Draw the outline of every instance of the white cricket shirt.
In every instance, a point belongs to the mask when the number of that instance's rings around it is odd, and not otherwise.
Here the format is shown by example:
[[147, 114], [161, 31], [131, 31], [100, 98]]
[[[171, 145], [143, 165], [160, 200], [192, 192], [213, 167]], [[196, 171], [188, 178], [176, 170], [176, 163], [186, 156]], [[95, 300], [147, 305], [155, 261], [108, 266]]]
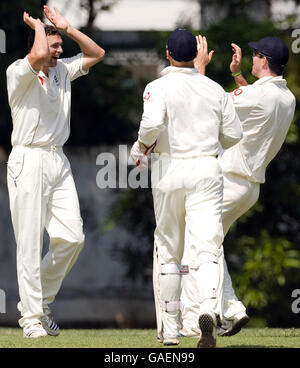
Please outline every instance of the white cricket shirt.
[[17, 60], [8, 67], [7, 72], [7, 80], [8, 98], [11, 111], [13, 126], [12, 138], [11, 139], [12, 146], [21, 145], [47, 146], [52, 145], [63, 146], [70, 134], [71, 82], [79, 76], [89, 73], [82, 70], [82, 60], [83, 54], [81, 53], [73, 57], [61, 59], [57, 61], [57, 65], [48, 69], [48, 78], [41, 70], [38, 74], [31, 66], [27, 57]]
[[240, 87], [231, 93], [235, 107], [241, 121], [243, 130], [243, 138], [238, 144], [224, 151], [220, 159], [220, 163], [224, 173], [233, 173], [244, 177], [253, 182], [264, 183], [266, 167], [279, 151], [284, 141], [293, 118], [296, 104], [294, 96], [286, 85], [286, 80], [279, 76], [276, 77], [268, 76], [260, 79], [251, 85]]
[[[240, 122], [233, 105], [232, 100], [220, 85], [205, 76], [199, 74], [197, 70], [192, 68], [182, 68], [171, 66], [164, 69], [161, 73], [162, 77], [148, 84], [145, 89], [143, 97], [144, 101], [144, 111], [140, 125], [139, 134], [139, 140], [147, 146], [153, 144], [159, 135], [164, 129], [168, 129], [168, 135], [171, 157], [176, 158], [187, 158], [203, 156], [217, 156], [219, 152], [219, 138], [225, 149], [239, 141], [243, 135]], [[159, 145], [163, 145], [161, 141]]]

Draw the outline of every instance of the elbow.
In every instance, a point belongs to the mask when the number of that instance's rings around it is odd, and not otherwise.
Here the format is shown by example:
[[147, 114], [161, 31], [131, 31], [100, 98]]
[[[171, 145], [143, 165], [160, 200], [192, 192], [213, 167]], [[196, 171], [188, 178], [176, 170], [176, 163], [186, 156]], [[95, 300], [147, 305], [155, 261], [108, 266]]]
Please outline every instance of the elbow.
[[230, 148], [239, 142], [240, 141], [235, 141], [233, 140], [229, 142], [228, 141], [226, 142], [223, 141], [221, 144], [223, 149], [228, 149]]
[[228, 137], [221, 136], [220, 138], [220, 142], [223, 148], [223, 149], [227, 149], [237, 144], [242, 139], [243, 135], [242, 132], [239, 136], [233, 137], [232, 136], [230, 137], [226, 136]]
[[99, 49], [97, 53], [97, 61], [99, 62], [103, 60], [105, 55], [105, 50], [100, 47], [99, 48]]

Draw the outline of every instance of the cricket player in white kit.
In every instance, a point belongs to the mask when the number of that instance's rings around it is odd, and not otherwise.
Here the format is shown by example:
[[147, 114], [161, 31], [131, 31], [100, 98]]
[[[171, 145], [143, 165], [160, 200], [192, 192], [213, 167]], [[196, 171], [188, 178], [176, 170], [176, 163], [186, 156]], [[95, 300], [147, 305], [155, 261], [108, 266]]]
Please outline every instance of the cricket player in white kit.
[[[88, 69], [103, 59], [105, 51], [88, 37], [71, 26], [62, 16], [55, 7], [53, 12], [44, 5], [44, 13], [54, 26], [46, 26], [38, 19], [33, 18], [24, 11], [24, 21], [34, 32], [33, 44], [29, 53], [25, 58], [16, 61], [7, 68], [7, 88], [13, 123], [12, 142], [13, 147], [9, 157], [7, 177], [12, 221], [17, 245], [17, 271], [20, 300], [18, 304], [22, 317], [19, 321], [24, 337], [36, 337], [59, 334], [59, 329], [51, 314], [49, 306], [53, 301], [61, 286], [63, 280], [75, 262], [84, 244], [84, 235], [77, 194], [69, 162], [63, 151], [63, 146], [70, 134], [71, 81], [88, 73]], [[79, 44], [81, 53], [71, 58], [58, 60], [62, 51], [62, 40], [59, 30]], [[46, 228], [50, 239], [49, 251], [41, 261], [44, 228]]]
[[[266, 168], [271, 161], [277, 154], [283, 144], [294, 115], [295, 107], [295, 97], [288, 88], [282, 75], [289, 56], [288, 48], [283, 41], [274, 37], [266, 37], [256, 42], [250, 42], [249, 46], [253, 49], [253, 63], [252, 74], [259, 79], [254, 84], [249, 85], [241, 74], [242, 53], [238, 45], [232, 44], [234, 53], [230, 69], [238, 87], [231, 94], [235, 108], [241, 121], [243, 130], [243, 138], [238, 144], [224, 151], [219, 159], [224, 177], [223, 210], [222, 215], [224, 235], [225, 237], [231, 225], [254, 205], [258, 199], [260, 185], [265, 182]], [[199, 265], [195, 264], [195, 256], [191, 247], [187, 247], [185, 260], [190, 266], [190, 273], [183, 280], [183, 286], [182, 301], [184, 305], [183, 312], [183, 335], [192, 336], [197, 334], [197, 313], [199, 306], [197, 299], [197, 282], [196, 271]], [[224, 324], [219, 332], [221, 336], [231, 336], [238, 332], [248, 320], [245, 307], [237, 298], [232, 287], [232, 282], [225, 263], [224, 282], [224, 301], [223, 305], [224, 317]]]
[[215, 347], [216, 316], [222, 318], [221, 306], [223, 279], [223, 251], [222, 247], [223, 233], [221, 217], [223, 181], [217, 158], [220, 143], [227, 148], [238, 142], [242, 136], [241, 125], [230, 98], [218, 84], [197, 72], [193, 67], [193, 60], [197, 53], [197, 45], [195, 37], [186, 29], [177, 29], [170, 36], [167, 43], [167, 57], [172, 65], [161, 72], [162, 77], [148, 84], [144, 92], [144, 111], [139, 131], [138, 140], [132, 148], [131, 154], [137, 165], [141, 163], [140, 157], [153, 146], [161, 132], [167, 129], [171, 156], [170, 164], [164, 176], [158, 181], [156, 189], [157, 195], [163, 197], [159, 208], [155, 210], [156, 221], [161, 225], [155, 235], [159, 272], [159, 291], [162, 304], [161, 319], [163, 344], [168, 345], [178, 344], [178, 335], [180, 327], [180, 309], [181, 275], [189, 271], [181, 263], [184, 250], [185, 226], [189, 229], [189, 239], [200, 266], [197, 273], [200, 309], [198, 317], [202, 333], [197, 347]]

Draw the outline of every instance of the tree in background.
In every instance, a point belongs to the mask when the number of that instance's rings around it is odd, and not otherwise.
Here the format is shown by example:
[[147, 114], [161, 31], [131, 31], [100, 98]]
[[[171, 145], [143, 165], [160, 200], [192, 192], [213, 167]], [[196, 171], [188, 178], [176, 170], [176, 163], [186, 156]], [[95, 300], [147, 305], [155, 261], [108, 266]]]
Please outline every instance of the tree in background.
[[88, 18], [86, 26], [86, 28], [90, 30], [94, 30], [95, 28], [94, 23], [96, 18], [99, 14], [100, 13], [104, 11], [109, 11], [113, 5], [119, 1], [120, 0], [80, 0], [80, 6], [88, 12]]

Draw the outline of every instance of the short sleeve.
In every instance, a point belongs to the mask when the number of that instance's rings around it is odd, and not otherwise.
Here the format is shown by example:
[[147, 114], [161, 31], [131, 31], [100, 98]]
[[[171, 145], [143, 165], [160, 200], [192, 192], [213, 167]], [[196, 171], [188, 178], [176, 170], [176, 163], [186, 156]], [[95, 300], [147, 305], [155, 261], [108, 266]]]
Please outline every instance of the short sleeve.
[[241, 111], [249, 111], [256, 105], [258, 100], [260, 99], [261, 95], [259, 86], [251, 85], [247, 85], [249, 86], [243, 86], [236, 89], [232, 92], [230, 94], [233, 101], [234, 105], [238, 112]]
[[143, 97], [144, 105], [144, 109], [139, 131], [139, 140], [143, 143], [148, 146], [154, 143], [157, 138], [159, 134], [164, 128], [164, 120], [166, 113], [166, 107], [164, 98], [162, 90], [156, 83], [150, 82], [146, 87], [144, 91]]
[[24, 58], [16, 61], [7, 68], [7, 82], [8, 96], [11, 97], [15, 93], [21, 94], [27, 90], [29, 86], [36, 78], [38, 74], [32, 67], [29, 62], [27, 56]]
[[63, 58], [58, 61], [62, 62], [68, 70], [70, 77], [71, 82], [81, 76], [88, 74], [88, 70], [86, 71], [82, 70], [83, 53], [80, 53], [76, 55], [76, 56], [68, 58]]

